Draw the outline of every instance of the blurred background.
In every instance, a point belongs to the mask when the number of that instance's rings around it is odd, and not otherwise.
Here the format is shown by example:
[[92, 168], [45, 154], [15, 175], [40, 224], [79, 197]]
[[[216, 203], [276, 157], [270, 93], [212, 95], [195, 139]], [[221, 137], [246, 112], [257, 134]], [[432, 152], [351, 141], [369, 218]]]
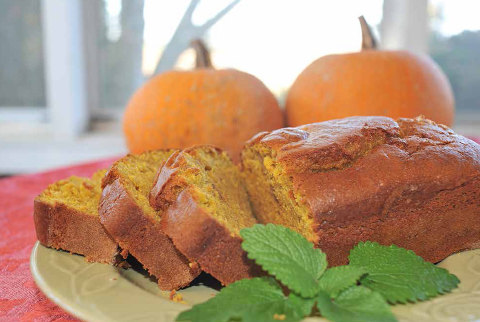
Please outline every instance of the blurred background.
[[[210, 49], [215, 67], [240, 69], [256, 76], [264, 82], [282, 103], [289, 87], [301, 71], [314, 60], [323, 55], [357, 51], [361, 48], [361, 32], [357, 17], [364, 14], [384, 49], [404, 49], [431, 55], [447, 74], [455, 93], [457, 111], [454, 130], [468, 136], [480, 136], [480, 20], [478, 16], [480, 2], [475, 0], [344, 0], [330, 1], [308, 0], [284, 1], [264, 0], [219, 1], [97, 0], [0, 0], [0, 176], [37, 171], [99, 158], [120, 155], [126, 152], [121, 129], [121, 115], [132, 93], [157, 71], [172, 68], [189, 69], [195, 64], [193, 50], [185, 50], [186, 37], [193, 32], [200, 32]], [[184, 14], [190, 10], [193, 14], [190, 21]]]

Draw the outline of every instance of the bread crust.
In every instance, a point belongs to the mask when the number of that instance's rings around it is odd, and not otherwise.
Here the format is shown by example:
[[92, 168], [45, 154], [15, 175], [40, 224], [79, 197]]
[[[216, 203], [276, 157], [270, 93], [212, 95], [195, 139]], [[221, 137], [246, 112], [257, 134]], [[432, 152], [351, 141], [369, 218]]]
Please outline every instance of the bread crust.
[[270, 133], [261, 133], [248, 142], [246, 146], [262, 145], [273, 150], [277, 162], [281, 164], [293, 181], [294, 191], [302, 195], [314, 221], [313, 229], [319, 238], [314, 243], [327, 253], [331, 265], [347, 264], [348, 251], [360, 241], [371, 240], [387, 245], [393, 244], [410, 249], [431, 262], [437, 262], [458, 251], [475, 248], [480, 245], [480, 145], [457, 134], [448, 128], [423, 118], [394, 120], [383, 117], [352, 117], [343, 119], [278, 130]]
[[178, 196], [176, 200], [166, 211], [161, 224], [163, 229], [172, 239], [176, 247], [191, 260], [198, 262], [201, 268], [206, 272], [210, 274], [220, 281], [223, 285], [227, 285], [244, 278], [250, 278], [264, 274], [260, 267], [255, 264], [253, 260], [247, 258], [246, 254], [241, 247], [242, 240], [240, 237], [232, 236], [228, 230], [216, 220], [207, 214], [205, 210], [200, 207], [198, 202], [187, 187]]
[[74, 209], [62, 203], [58, 202], [51, 204], [35, 199], [34, 204], [34, 219], [37, 238], [41, 244], [51, 248], [60, 249], [85, 256], [85, 259], [90, 262], [95, 262], [106, 263], [114, 265], [119, 265], [124, 263], [119, 255], [119, 249], [117, 243], [110, 238], [102, 226], [98, 217], [87, 214]]
[[346, 264], [348, 255], [351, 248], [360, 241], [376, 241], [384, 245], [392, 244], [412, 250], [418, 255], [430, 262], [436, 263], [455, 253], [480, 247], [480, 204], [477, 197], [480, 193], [480, 180], [476, 179], [461, 186], [440, 192], [434, 196], [421, 201], [409, 202], [404, 199], [399, 199], [394, 206], [390, 208], [389, 214], [383, 218], [371, 218], [365, 221], [353, 221], [342, 227], [318, 229], [319, 240], [315, 246], [325, 251], [330, 264], [334, 266]]
[[104, 187], [99, 206], [99, 212], [102, 224], [108, 232], [122, 248], [134, 256], [144, 267], [148, 272], [157, 278], [159, 287], [163, 290], [175, 290], [189, 285], [192, 280], [199, 275], [201, 271], [196, 263], [192, 263], [175, 248], [172, 242], [162, 231], [160, 224], [147, 216], [128, 193], [115, 171], [109, 171], [102, 184]]

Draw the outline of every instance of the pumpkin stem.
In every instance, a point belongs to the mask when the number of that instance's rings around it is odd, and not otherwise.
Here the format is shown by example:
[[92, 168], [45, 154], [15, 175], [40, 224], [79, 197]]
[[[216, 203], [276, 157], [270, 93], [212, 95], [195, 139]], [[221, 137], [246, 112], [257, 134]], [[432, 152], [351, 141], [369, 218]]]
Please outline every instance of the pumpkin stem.
[[196, 68], [212, 68], [213, 66], [211, 61], [210, 54], [206, 46], [202, 40], [198, 39], [194, 39], [191, 43], [191, 47], [195, 50], [196, 56]]
[[363, 15], [359, 17], [358, 18], [360, 22], [362, 33], [362, 50], [373, 50], [377, 49], [377, 42], [374, 36], [370, 27], [366, 21]]

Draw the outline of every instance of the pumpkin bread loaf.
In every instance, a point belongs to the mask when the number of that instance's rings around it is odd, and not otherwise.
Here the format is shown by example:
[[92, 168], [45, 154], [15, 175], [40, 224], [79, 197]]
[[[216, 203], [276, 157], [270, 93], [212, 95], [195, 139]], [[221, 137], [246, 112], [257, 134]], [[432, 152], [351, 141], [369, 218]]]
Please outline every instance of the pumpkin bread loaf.
[[261, 273], [260, 268], [247, 258], [241, 247], [242, 240], [238, 233], [242, 228], [251, 226], [257, 222], [252, 212], [244, 182], [239, 170], [232, 162], [229, 156], [219, 149], [207, 146], [197, 146], [173, 154], [164, 165], [160, 171], [150, 196], [150, 201], [153, 207], [160, 211], [164, 211], [162, 222], [163, 229], [172, 240], [177, 248], [191, 260], [199, 263], [201, 269], [218, 279], [223, 285], [227, 285], [240, 279], [257, 276]]
[[173, 150], [148, 151], [139, 155], [128, 155], [113, 164], [108, 171], [102, 182], [103, 190], [99, 206], [100, 219], [105, 228], [121, 247], [135, 257], [149, 273], [157, 278], [159, 287], [164, 290], [175, 290], [188, 285], [200, 272], [198, 265], [187, 260], [174, 246], [172, 242], [163, 232], [160, 225], [163, 220], [163, 212], [154, 210], [149, 204], [148, 197], [158, 169], [173, 152]]
[[101, 181], [106, 170], [95, 172], [92, 178], [82, 178], [74, 176], [57, 182], [51, 185], [34, 200], [34, 219], [37, 238], [44, 246], [60, 249], [85, 256], [87, 261], [114, 264], [124, 263], [119, 255], [118, 244], [108, 236], [101, 224], [97, 208], [101, 193]]
[[480, 145], [455, 133], [447, 127], [422, 118], [393, 120], [385, 117], [351, 117], [342, 119], [277, 130], [269, 133], [260, 133], [248, 142], [242, 154], [242, 161], [248, 189], [254, 210], [259, 221], [284, 225], [300, 233], [326, 252], [331, 265], [347, 264], [349, 250], [360, 241], [376, 241], [385, 245], [394, 244], [412, 250], [428, 261], [437, 262], [456, 252], [480, 247]]

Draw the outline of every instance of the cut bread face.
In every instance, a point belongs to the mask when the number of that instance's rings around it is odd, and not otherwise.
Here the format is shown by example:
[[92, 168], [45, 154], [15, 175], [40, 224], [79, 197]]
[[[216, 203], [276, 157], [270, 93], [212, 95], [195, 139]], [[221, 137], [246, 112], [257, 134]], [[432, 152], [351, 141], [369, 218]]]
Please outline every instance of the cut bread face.
[[261, 144], [254, 144], [245, 147], [242, 153], [242, 159], [243, 173], [255, 215], [261, 223], [273, 223], [287, 227], [301, 234], [311, 242], [315, 242], [318, 238], [313, 229], [313, 220], [301, 194], [294, 190], [292, 177], [286, 171], [283, 165], [276, 160], [276, 151], [269, 147]]
[[[253, 215], [243, 179], [239, 170], [232, 162], [227, 153], [212, 147], [204, 146], [184, 150], [173, 155], [160, 173], [151, 196], [156, 209], [167, 209], [176, 199], [179, 193], [187, 187], [200, 206], [206, 210], [211, 216], [228, 229], [232, 236], [239, 236], [239, 232], [242, 228], [249, 227], [257, 222]], [[156, 191], [160, 186], [163, 191]]]
[[98, 212], [98, 205], [102, 191], [101, 182], [106, 170], [100, 170], [90, 178], [84, 178], [73, 176], [67, 179], [52, 184], [37, 197], [34, 202], [34, 218], [37, 236], [38, 240], [45, 246], [64, 250], [85, 256], [87, 261], [114, 264], [114, 265], [123, 264], [123, 261], [119, 255], [119, 249], [117, 243], [108, 236], [101, 224]]
[[89, 215], [98, 217], [98, 204], [101, 194], [101, 181], [107, 170], [99, 170], [91, 178], [87, 178], [72, 176], [67, 179], [62, 180], [50, 185], [35, 199], [54, 206], [57, 203], [62, 203], [67, 204], [74, 209]]
[[178, 249], [190, 259], [197, 262], [203, 270], [212, 275], [225, 285], [240, 279], [259, 275], [261, 270], [247, 257], [241, 246], [241, 240], [239, 233], [242, 228], [249, 227], [257, 223], [251, 208], [243, 178], [238, 168], [232, 162], [229, 156], [219, 149], [208, 146], [197, 146], [173, 154], [159, 172], [157, 179], [150, 196], [150, 201], [153, 207], [165, 211], [162, 227]]
[[170, 239], [165, 235], [160, 225], [163, 215], [163, 210], [155, 210], [150, 206], [148, 198], [158, 170], [175, 150], [160, 150], [147, 152], [137, 155], [128, 155], [113, 164], [108, 171], [102, 182], [103, 190], [99, 208], [101, 221], [107, 231], [119, 244], [122, 248], [136, 258], [150, 274], [157, 278], [159, 287], [164, 290], [175, 290], [187, 286], [201, 272], [197, 264], [190, 261], [177, 250]]

